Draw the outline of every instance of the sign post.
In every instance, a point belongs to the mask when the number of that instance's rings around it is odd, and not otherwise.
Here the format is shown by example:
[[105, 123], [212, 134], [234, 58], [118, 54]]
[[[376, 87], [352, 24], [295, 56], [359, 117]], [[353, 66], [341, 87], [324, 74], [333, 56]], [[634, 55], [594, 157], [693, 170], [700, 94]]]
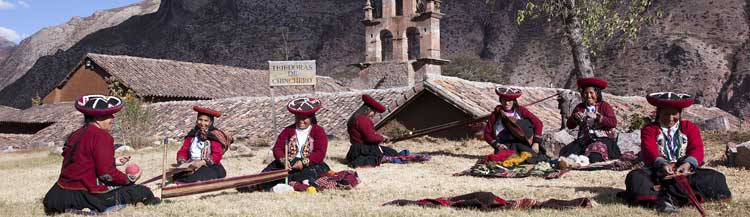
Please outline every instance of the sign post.
[[[272, 129], [273, 135], [276, 135], [277, 126], [276, 121], [275, 106], [274, 87], [279, 86], [300, 86], [311, 85], [315, 92], [316, 76], [316, 60], [306, 60], [304, 61], [269, 61], [269, 83], [271, 98], [271, 103]], [[289, 169], [289, 161], [287, 155], [289, 142], [285, 142], [285, 154], [284, 161], [285, 169]], [[286, 178], [284, 183], [288, 184], [288, 178]], [[271, 149], [273, 146], [272, 142]]]

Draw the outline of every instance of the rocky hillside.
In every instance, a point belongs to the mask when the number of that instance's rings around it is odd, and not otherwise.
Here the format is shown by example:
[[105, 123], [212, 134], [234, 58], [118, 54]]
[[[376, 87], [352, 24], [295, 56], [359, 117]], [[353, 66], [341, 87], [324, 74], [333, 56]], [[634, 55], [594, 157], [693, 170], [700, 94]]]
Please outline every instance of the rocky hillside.
[[[0, 42], [0, 89], [9, 85], [25, 74], [34, 64], [40, 57], [52, 55], [70, 48], [83, 38], [88, 35], [101, 29], [117, 25], [134, 16], [151, 13], [155, 12], [158, 8], [160, 0], [146, 0], [140, 3], [107, 10], [100, 10], [85, 18], [77, 17], [73, 17], [67, 22], [58, 26], [46, 27], [25, 39], [9, 54], [9, 58], [3, 58], [3, 47]], [[38, 94], [43, 94], [47, 92], [41, 92]]]
[[4, 38], [0, 38], [0, 62], [3, 62], [10, 54], [12, 50], [16, 45], [15, 43]]
[[[117, 25], [94, 32], [81, 39], [67, 50], [41, 57], [19, 80], [0, 92], [0, 103], [20, 107], [27, 107], [35, 93], [42, 95], [51, 90], [86, 52], [92, 52], [161, 58], [254, 68], [265, 68], [266, 60], [280, 60], [287, 56], [293, 59], [318, 59], [319, 74], [345, 79], [354, 75], [356, 69], [346, 65], [362, 61], [364, 45], [361, 1], [322, 0], [314, 1], [286, 0], [183, 0], [163, 0], [156, 13], [133, 17]], [[656, 2], [666, 14], [656, 25], [645, 27], [638, 40], [623, 47], [614, 43], [600, 56], [595, 59], [596, 75], [612, 81], [609, 92], [620, 95], [642, 95], [651, 91], [677, 90], [698, 95], [702, 104], [719, 107], [735, 114], [750, 117], [750, 85], [747, 42], [749, 37], [748, 0], [676, 0]], [[514, 25], [515, 13], [526, 4], [519, 1], [500, 1], [490, 8], [480, 0], [444, 1], [443, 11], [446, 15], [441, 23], [442, 49], [444, 58], [465, 57], [482, 58], [498, 70], [499, 74], [482, 77], [478, 79], [518, 85], [553, 87], [561, 87], [572, 66], [570, 48], [559, 33], [559, 23], [545, 19], [533, 20], [520, 26]], [[289, 47], [284, 47], [284, 34]]]

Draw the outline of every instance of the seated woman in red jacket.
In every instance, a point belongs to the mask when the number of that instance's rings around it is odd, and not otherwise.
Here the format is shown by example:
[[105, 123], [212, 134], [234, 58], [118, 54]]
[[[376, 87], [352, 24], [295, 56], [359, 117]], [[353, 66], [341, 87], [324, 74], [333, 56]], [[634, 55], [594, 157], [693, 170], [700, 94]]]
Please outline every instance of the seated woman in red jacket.
[[351, 146], [346, 156], [347, 163], [352, 167], [364, 167], [379, 166], [384, 155], [387, 156], [394, 156], [398, 155], [397, 151], [391, 148], [379, 145], [388, 139], [376, 132], [372, 120], [376, 112], [381, 114], [387, 108], [368, 95], [362, 95], [362, 99], [364, 103], [349, 119], [347, 123], [347, 129], [350, 139]]
[[[731, 198], [731, 193], [727, 185], [724, 175], [714, 170], [702, 168], [704, 156], [704, 147], [699, 127], [689, 121], [681, 119], [682, 110], [692, 105], [694, 100], [690, 95], [668, 92], [648, 94], [647, 98], [648, 102], [657, 107], [657, 120], [641, 129], [641, 149], [640, 156], [647, 167], [632, 171], [626, 176], [626, 191], [619, 195], [636, 204], [655, 206], [661, 211], [675, 211], [679, 206], [686, 205], [689, 200], [685, 188], [676, 183], [675, 178], [671, 179], [664, 178], [670, 175], [686, 175], [690, 186], [698, 198], [699, 203], [705, 200], [727, 200]], [[654, 185], [660, 185], [660, 190], [656, 191]]]
[[113, 129], [114, 119], [113, 114], [121, 110], [124, 103], [117, 97], [97, 95], [88, 95], [78, 99], [75, 104], [75, 108], [84, 114], [84, 125], [69, 135], [63, 148], [63, 158], [61, 172], [57, 181], [43, 198], [44, 209], [47, 214], [54, 214], [74, 210], [88, 209], [99, 212], [103, 212], [109, 207], [118, 205], [142, 203], [147, 205], [159, 203], [159, 199], [154, 197], [150, 189], [144, 186], [134, 184], [140, 175], [140, 171], [134, 174], [126, 174], [118, 170], [115, 166], [121, 166], [129, 161], [129, 157], [114, 157], [114, 140], [109, 132]]
[[[312, 98], [298, 98], [289, 102], [287, 106], [287, 110], [296, 116], [294, 124], [285, 127], [280, 133], [273, 148], [273, 153], [275, 160], [266, 167], [262, 172], [278, 170], [289, 168], [290, 170], [288, 177], [289, 181], [293, 181], [302, 182], [308, 180], [311, 184], [322, 175], [331, 171], [329, 167], [324, 161], [327, 150], [327, 135], [324, 129], [317, 124], [315, 113], [323, 106], [319, 100]], [[282, 181], [276, 181], [259, 185], [260, 189], [269, 189]], [[245, 191], [250, 190], [250, 188], [242, 188], [238, 191]]]
[[[532, 155], [532, 159], [542, 160], [546, 159], [546, 151], [540, 144], [543, 125], [541, 121], [532, 113], [523, 106], [519, 106], [516, 99], [520, 97], [522, 93], [520, 89], [511, 87], [498, 87], [495, 92], [498, 94], [500, 103], [490, 115], [484, 130], [484, 139], [493, 148], [495, 153], [507, 149], [512, 150], [519, 154], [523, 152], [528, 152]], [[508, 128], [513, 126], [513, 130]]]
[[184, 172], [176, 174], [171, 178], [178, 183], [188, 183], [226, 177], [226, 172], [221, 163], [222, 158], [225, 151], [225, 145], [229, 143], [227, 140], [232, 139], [226, 137], [224, 133], [214, 127], [215, 119], [221, 116], [220, 112], [202, 107], [194, 106], [193, 109], [198, 112], [195, 127], [185, 136], [183, 144], [177, 154], [177, 164], [191, 163], [190, 167], [195, 170], [192, 172]]
[[572, 154], [579, 155], [584, 155], [588, 157], [590, 162], [593, 163], [615, 159], [619, 159], [621, 154], [619, 147], [616, 143], [614, 129], [617, 125], [617, 119], [614, 111], [608, 102], [603, 101], [602, 91], [607, 87], [607, 82], [597, 78], [584, 78], [578, 80], [577, 84], [581, 92], [582, 103], [578, 104], [574, 109], [572, 115], [568, 118], [567, 125], [569, 129], [579, 128], [578, 134], [578, 138], [560, 150], [559, 156], [566, 157]]

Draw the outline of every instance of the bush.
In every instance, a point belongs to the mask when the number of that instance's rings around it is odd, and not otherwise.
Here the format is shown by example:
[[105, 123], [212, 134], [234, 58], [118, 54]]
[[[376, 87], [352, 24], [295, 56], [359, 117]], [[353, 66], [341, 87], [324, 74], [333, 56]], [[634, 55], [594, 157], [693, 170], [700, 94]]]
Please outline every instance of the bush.
[[632, 132], [636, 130], [639, 130], [648, 124], [654, 121], [655, 121], [655, 116], [651, 115], [648, 115], [644, 116], [638, 113], [635, 113], [631, 115], [627, 118], [631, 121], [628, 128], [628, 132]]
[[143, 106], [143, 101], [135, 95], [133, 91], [122, 87], [117, 81], [112, 81], [110, 87], [111, 94], [121, 97], [125, 104], [125, 106], [122, 111], [117, 114], [117, 125], [126, 144], [127, 144], [134, 148], [142, 148], [150, 145], [148, 136], [143, 133], [152, 125], [153, 113], [149, 108]]
[[38, 106], [42, 104], [43, 103], [43, 99], [39, 96], [38, 95], [36, 96], [31, 99], [33, 107], [34, 106]]
[[507, 79], [499, 70], [499, 65], [490, 61], [481, 59], [479, 56], [467, 53], [462, 53], [451, 57], [451, 63], [444, 67], [442, 72], [444, 75], [453, 76], [469, 80], [499, 83], [507, 83]]

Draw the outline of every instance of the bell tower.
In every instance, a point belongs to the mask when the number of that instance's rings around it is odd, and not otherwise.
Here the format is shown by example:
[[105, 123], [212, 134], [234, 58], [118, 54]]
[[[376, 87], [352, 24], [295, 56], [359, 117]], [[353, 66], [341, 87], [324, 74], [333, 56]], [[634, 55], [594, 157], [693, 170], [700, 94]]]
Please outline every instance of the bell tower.
[[441, 66], [449, 62], [440, 58], [440, 20], [443, 15], [440, 11], [441, 0], [365, 0], [363, 25], [364, 23], [366, 32], [365, 41], [366, 45], [365, 56], [365, 62], [358, 65], [363, 69], [374, 63], [411, 63], [414, 73], [421, 74], [441, 74]]

